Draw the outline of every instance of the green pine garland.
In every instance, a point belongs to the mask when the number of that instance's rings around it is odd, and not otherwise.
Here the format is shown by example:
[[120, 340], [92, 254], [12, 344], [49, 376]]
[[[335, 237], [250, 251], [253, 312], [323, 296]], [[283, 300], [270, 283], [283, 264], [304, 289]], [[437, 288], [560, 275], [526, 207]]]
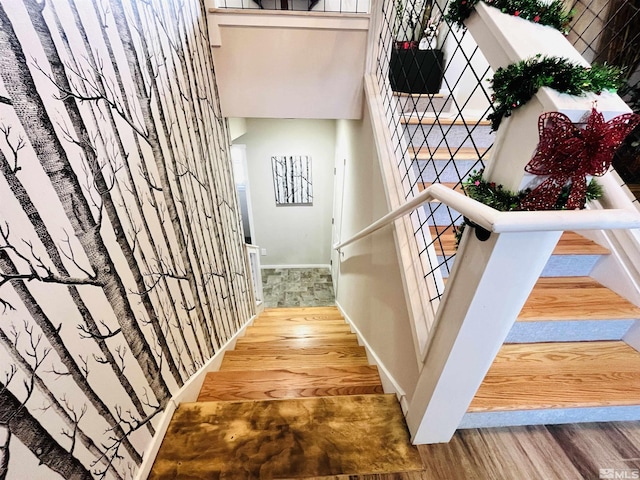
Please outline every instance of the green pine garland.
[[600, 93], [606, 90], [614, 92], [624, 84], [621, 70], [616, 67], [605, 65], [594, 65], [589, 68], [572, 64], [566, 59], [558, 57], [536, 56], [497, 70], [494, 76], [490, 81], [494, 94], [494, 112], [487, 117], [492, 123], [492, 130], [497, 130], [503, 117], [511, 116], [512, 111], [525, 104], [533, 97], [540, 87], [550, 87], [561, 93], [566, 93], [572, 95], [582, 95], [588, 92]]
[[[554, 0], [549, 3], [538, 0], [485, 0], [485, 3], [499, 9], [504, 13], [520, 17], [530, 21], [555, 28], [565, 34], [568, 32], [569, 23], [572, 19], [574, 12], [566, 10], [562, 0]], [[458, 27], [464, 28], [464, 21], [469, 17], [480, 0], [455, 0], [450, 3], [445, 19], [460, 26]]]
[[[520, 201], [532, 190], [528, 188], [517, 192], [507, 190], [501, 185], [497, 185], [493, 182], [488, 182], [482, 178], [483, 170], [472, 172], [463, 183], [463, 188], [466, 194], [471, 198], [499, 211], [520, 211]], [[585, 203], [601, 198], [603, 194], [602, 186], [593, 177], [587, 187]], [[554, 208], [561, 211], [566, 204], [570, 191], [568, 186], [564, 186]], [[459, 242], [467, 222], [466, 221], [456, 229], [456, 246]]]

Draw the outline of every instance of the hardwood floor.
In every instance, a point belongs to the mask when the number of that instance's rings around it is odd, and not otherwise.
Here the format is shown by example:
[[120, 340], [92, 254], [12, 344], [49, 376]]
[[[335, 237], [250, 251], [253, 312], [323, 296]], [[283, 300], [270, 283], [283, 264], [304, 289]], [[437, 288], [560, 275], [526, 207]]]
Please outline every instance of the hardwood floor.
[[580, 424], [459, 430], [449, 443], [417, 446], [425, 467], [422, 471], [379, 475], [356, 475], [330, 477], [336, 479], [347, 480], [596, 480], [600, 478], [600, 469], [613, 469], [623, 476], [617, 478], [637, 479], [640, 469], [640, 422]]

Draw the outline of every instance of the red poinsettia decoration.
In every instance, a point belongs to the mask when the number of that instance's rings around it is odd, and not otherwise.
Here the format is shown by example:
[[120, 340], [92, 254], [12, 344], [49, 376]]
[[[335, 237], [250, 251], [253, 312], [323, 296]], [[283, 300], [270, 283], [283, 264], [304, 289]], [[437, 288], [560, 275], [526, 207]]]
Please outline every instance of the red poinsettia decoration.
[[569, 186], [569, 197], [566, 205], [566, 209], [579, 209], [584, 207], [587, 188], [586, 175], [600, 176], [606, 173], [613, 159], [613, 155], [625, 138], [640, 122], [640, 115], [632, 114], [624, 114], [605, 122], [603, 115], [594, 108], [583, 129], [574, 125], [566, 115], [558, 112], [543, 113], [539, 118], [538, 126], [540, 139], [535, 154], [525, 168], [528, 173], [550, 176], [522, 199], [520, 207], [524, 210], [544, 210], [553, 209], [565, 185]]

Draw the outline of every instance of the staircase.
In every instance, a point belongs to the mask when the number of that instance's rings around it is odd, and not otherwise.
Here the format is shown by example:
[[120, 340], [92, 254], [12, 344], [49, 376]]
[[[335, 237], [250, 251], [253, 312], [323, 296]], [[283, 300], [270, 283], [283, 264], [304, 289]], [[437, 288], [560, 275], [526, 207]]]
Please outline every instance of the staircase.
[[384, 395], [377, 368], [368, 364], [366, 353], [335, 306], [310, 308], [275, 308], [265, 310], [237, 341], [234, 351], [226, 351], [219, 371], [208, 373], [196, 402], [181, 404], [174, 415], [155, 462], [150, 478], [161, 479], [183, 476], [190, 478], [298, 478], [330, 475], [396, 473], [423, 470], [422, 462], [416, 448], [411, 445], [400, 407], [395, 395]]
[[[565, 232], [469, 408], [459, 428], [467, 428], [640, 419], [640, 353], [621, 340], [640, 315], [640, 309], [589, 276], [592, 269], [601, 258], [610, 253], [607, 249], [575, 232]], [[434, 182], [444, 183], [461, 191], [461, 180], [477, 167], [479, 154], [484, 157], [493, 139], [485, 122], [481, 121], [472, 129], [459, 120], [439, 120], [441, 127], [435, 128], [435, 119], [415, 116], [403, 116], [405, 136], [411, 156], [411, 166], [417, 187], [422, 189]], [[457, 214], [435, 204], [423, 207], [427, 216], [433, 211], [429, 224], [432, 236], [441, 235], [435, 243], [442, 276], [446, 278], [455, 260], [455, 240], [452, 225], [462, 221]]]

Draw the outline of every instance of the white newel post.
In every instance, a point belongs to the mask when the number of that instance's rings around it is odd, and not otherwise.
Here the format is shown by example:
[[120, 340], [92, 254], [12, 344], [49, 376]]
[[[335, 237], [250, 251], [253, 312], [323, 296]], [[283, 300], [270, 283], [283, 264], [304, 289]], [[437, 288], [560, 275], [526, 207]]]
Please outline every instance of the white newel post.
[[407, 421], [414, 444], [448, 442], [453, 435], [535, 283], [539, 277], [562, 232], [510, 233], [492, 234], [486, 242], [478, 240], [473, 229], [467, 227], [437, 315], [436, 325], [429, 351], [408, 410]]

